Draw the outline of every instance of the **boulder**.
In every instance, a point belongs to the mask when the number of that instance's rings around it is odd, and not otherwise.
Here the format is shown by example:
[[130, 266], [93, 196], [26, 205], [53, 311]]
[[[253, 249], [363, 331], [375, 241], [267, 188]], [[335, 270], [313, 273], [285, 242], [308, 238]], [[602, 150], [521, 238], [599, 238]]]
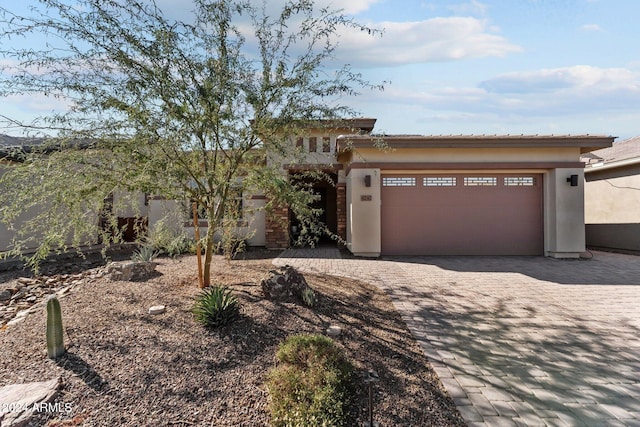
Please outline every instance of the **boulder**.
[[0, 388], [0, 426], [23, 426], [27, 424], [29, 420], [38, 410], [39, 406], [53, 401], [57, 395], [61, 384], [60, 378], [50, 380], [50, 381], [8, 385]]
[[308, 290], [312, 292], [303, 275], [297, 271], [293, 266], [285, 265], [275, 270], [271, 270], [268, 276], [261, 281], [261, 287], [265, 296], [269, 299], [280, 301], [286, 301], [303, 300], [303, 293]]
[[114, 281], [138, 281], [145, 280], [151, 276], [155, 271], [157, 263], [149, 261], [138, 262], [130, 261], [124, 261], [122, 262], [113, 262], [106, 267], [105, 276]]

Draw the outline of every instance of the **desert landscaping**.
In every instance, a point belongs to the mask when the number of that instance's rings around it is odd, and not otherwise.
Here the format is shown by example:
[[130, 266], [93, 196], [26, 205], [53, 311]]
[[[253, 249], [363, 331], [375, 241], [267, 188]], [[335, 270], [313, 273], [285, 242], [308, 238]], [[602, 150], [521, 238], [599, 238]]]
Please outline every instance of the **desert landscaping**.
[[[206, 328], [195, 322], [192, 307], [198, 292], [196, 257], [158, 258], [156, 271], [142, 281], [114, 281], [105, 274], [106, 268], [100, 260], [68, 260], [46, 265], [36, 278], [21, 270], [6, 271], [0, 275], [0, 291], [23, 292], [23, 296], [0, 303], [0, 346], [0, 387], [13, 384], [60, 379], [61, 386], [49, 410], [32, 412], [31, 425], [64, 426], [141, 426], [150, 425], [193, 426], [247, 426], [270, 425], [269, 396], [265, 383], [269, 372], [275, 365], [275, 354], [279, 344], [287, 337], [300, 334], [325, 334], [330, 326], [338, 326], [342, 332], [334, 340], [363, 377], [371, 369], [381, 378], [373, 387], [374, 420], [384, 426], [465, 425], [458, 411], [387, 296], [371, 284], [329, 276], [305, 275], [306, 280], [317, 296], [317, 304], [311, 308], [295, 301], [281, 302], [267, 299], [258, 284], [274, 267], [271, 261], [279, 252], [251, 250], [234, 260], [214, 256], [212, 280], [217, 284], [227, 285], [240, 302], [240, 316], [234, 322], [216, 329]], [[67, 353], [54, 361], [47, 357], [45, 336], [47, 296], [59, 294]], [[352, 417], [360, 424], [368, 419], [368, 390], [363, 381], [356, 391]], [[166, 306], [162, 314], [149, 314], [149, 307]]]

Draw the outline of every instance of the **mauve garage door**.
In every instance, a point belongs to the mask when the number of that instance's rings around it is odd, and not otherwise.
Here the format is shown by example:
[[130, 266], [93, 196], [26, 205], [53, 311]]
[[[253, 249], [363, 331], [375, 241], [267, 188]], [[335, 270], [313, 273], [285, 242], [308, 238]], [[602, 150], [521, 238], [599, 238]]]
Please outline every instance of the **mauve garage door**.
[[382, 223], [381, 248], [384, 255], [543, 255], [543, 243], [542, 174], [480, 174], [470, 173], [465, 174], [413, 175], [383, 175], [381, 194], [382, 198], [381, 215]]

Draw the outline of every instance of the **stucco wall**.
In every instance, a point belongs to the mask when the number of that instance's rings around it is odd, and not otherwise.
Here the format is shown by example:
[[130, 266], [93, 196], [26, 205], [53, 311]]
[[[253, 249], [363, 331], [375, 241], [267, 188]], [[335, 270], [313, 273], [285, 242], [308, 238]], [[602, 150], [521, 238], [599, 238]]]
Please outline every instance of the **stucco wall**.
[[[362, 256], [379, 256], [381, 249], [381, 225], [380, 206], [381, 202], [380, 195], [380, 169], [353, 169], [347, 177], [347, 246], [352, 253]], [[371, 187], [365, 186], [365, 175], [371, 176]]]
[[[545, 252], [547, 256], [558, 257], [578, 257], [585, 249], [584, 208], [584, 178], [583, 169], [573, 168], [563, 168], [549, 171], [545, 177], [544, 199], [545, 209]], [[578, 186], [572, 187], [566, 179], [572, 175], [578, 175]]]
[[[192, 218], [188, 215], [185, 205], [179, 201], [160, 199], [153, 199], [149, 201], [149, 225], [152, 232], [160, 223], [174, 234], [178, 235], [182, 233], [189, 237], [194, 238], [195, 234]], [[244, 200], [244, 218], [242, 222], [245, 226], [237, 227], [235, 233], [237, 237], [246, 239], [249, 246], [265, 246], [265, 213], [263, 209], [265, 204], [265, 200], [261, 198], [248, 198]], [[200, 236], [203, 237], [207, 231], [208, 227], [200, 227]], [[219, 232], [215, 235], [219, 238]]]
[[579, 147], [567, 147], [565, 148], [450, 148], [408, 149], [383, 150], [375, 148], [358, 149], [352, 161], [381, 162], [463, 162], [551, 162], [574, 162], [579, 160]]
[[587, 246], [592, 247], [636, 252], [640, 250], [640, 165], [631, 165], [609, 169], [593, 169], [586, 174], [585, 193], [585, 207], [586, 241]]

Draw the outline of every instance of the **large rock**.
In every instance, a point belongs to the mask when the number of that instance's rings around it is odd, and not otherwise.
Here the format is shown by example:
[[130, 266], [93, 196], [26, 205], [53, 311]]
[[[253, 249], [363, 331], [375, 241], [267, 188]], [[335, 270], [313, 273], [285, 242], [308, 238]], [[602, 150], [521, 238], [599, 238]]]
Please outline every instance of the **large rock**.
[[31, 417], [42, 409], [43, 405], [53, 401], [57, 395], [61, 383], [59, 378], [50, 381], [8, 385], [0, 388], [0, 427], [17, 427], [26, 425], [29, 421]]
[[113, 262], [106, 267], [105, 275], [112, 281], [138, 281], [145, 280], [151, 276], [155, 271], [157, 263], [149, 261], [142, 262], [126, 261], [121, 262]]
[[293, 266], [285, 265], [275, 270], [271, 270], [268, 276], [261, 281], [261, 287], [266, 297], [273, 300], [282, 301], [286, 301], [303, 300], [303, 293], [312, 291], [302, 274], [297, 271]]

